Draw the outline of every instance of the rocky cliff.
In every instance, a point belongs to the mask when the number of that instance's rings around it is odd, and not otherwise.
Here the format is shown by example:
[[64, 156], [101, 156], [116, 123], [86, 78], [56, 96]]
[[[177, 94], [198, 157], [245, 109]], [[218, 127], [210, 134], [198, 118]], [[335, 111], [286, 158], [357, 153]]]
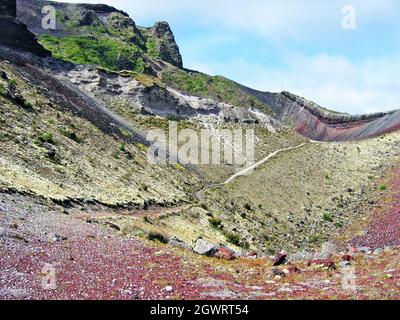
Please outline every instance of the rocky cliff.
[[390, 132], [396, 131], [400, 129], [400, 111], [396, 110], [389, 112], [359, 115], [352, 115], [339, 113], [328, 110], [312, 102], [288, 92], [277, 93], [261, 92], [247, 88], [246, 90], [256, 96], [270, 107], [275, 113], [277, 118], [282, 124], [293, 127], [301, 134], [311, 139], [319, 141], [340, 141], [364, 139], [381, 135]]
[[[48, 1], [38, 1], [18, 0], [18, 19], [27, 25], [29, 29], [39, 37], [44, 46], [53, 52], [57, 58], [62, 58], [75, 63], [90, 63], [99, 64], [113, 70], [135, 70], [139, 72], [152, 73], [152, 60], [162, 60], [179, 68], [183, 67], [182, 58], [169, 25], [165, 22], [156, 23], [154, 27], [150, 28], [138, 27], [132, 19], [125, 12], [106, 5], [80, 4], [71, 4]], [[47, 5], [52, 5], [56, 10], [56, 27], [51, 29], [42, 29], [42, 22], [43, 16], [42, 8]], [[84, 47], [96, 50], [102, 50], [102, 54], [96, 54], [85, 59], [71, 50], [57, 50], [57, 48], [70, 46]], [[118, 51], [112, 50], [117, 47]]]

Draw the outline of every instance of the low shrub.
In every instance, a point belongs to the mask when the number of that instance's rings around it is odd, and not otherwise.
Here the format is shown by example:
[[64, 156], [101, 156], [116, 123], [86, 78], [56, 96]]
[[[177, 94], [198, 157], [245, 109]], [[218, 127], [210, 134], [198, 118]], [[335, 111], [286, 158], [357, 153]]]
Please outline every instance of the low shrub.
[[40, 138], [40, 139], [42, 142], [53, 143], [54, 141], [53, 142], [53, 137], [52, 133], [48, 132], [44, 132]]
[[333, 222], [333, 217], [331, 213], [329, 212], [325, 212], [323, 215], [323, 220], [327, 222]]
[[159, 232], [155, 231], [152, 231], [148, 233], [147, 239], [151, 241], [158, 241], [162, 243], [167, 244], [169, 242], [169, 238], [165, 235]]
[[209, 218], [208, 220], [211, 226], [215, 228], [220, 228], [222, 225], [222, 221], [221, 219], [212, 217], [213, 218]]

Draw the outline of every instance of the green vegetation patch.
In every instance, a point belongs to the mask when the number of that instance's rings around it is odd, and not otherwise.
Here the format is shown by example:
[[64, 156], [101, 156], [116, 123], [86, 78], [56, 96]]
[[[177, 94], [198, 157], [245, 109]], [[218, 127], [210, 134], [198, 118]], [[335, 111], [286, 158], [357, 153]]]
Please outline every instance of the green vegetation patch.
[[379, 187], [380, 190], [382, 191], [386, 191], [388, 188], [386, 184], [381, 184]]
[[150, 37], [147, 38], [146, 46], [148, 55], [152, 58], [156, 59], [160, 58], [160, 53], [157, 47], [157, 43], [155, 39]]
[[125, 70], [123, 69], [131, 70], [142, 73], [146, 70], [147, 66], [143, 59], [141, 50], [137, 46], [118, 40], [105, 37], [79, 36], [70, 36], [62, 38], [58, 38], [44, 34], [40, 39], [40, 43], [47, 49], [51, 51], [54, 57], [60, 59], [72, 62], [78, 64], [92, 64], [115, 71]]
[[252, 108], [256, 108], [268, 114], [272, 114], [272, 110], [265, 104], [257, 98], [241, 89], [239, 85], [233, 81], [220, 76], [213, 77], [202, 73], [194, 72], [188, 72], [174, 68], [169, 68], [163, 72], [162, 77], [167, 84], [175, 87], [180, 90], [190, 93], [190, 94], [213, 99], [217, 101], [224, 102], [239, 107]]
[[323, 216], [323, 220], [327, 222], [333, 222], [333, 217], [332, 213], [328, 212], [324, 212]]

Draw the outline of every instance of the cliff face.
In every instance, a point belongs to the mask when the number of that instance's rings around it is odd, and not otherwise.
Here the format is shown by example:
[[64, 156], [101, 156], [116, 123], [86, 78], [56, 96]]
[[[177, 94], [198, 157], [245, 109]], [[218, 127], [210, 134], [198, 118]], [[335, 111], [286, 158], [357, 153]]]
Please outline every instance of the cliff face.
[[168, 23], [166, 22], [157, 22], [151, 30], [153, 35], [156, 40], [157, 48], [160, 53], [160, 58], [164, 61], [171, 63], [179, 68], [183, 68], [183, 63], [182, 58], [180, 54], [178, 45], [177, 45], [173, 34]]
[[[164, 22], [157, 23], [153, 28], [144, 28], [136, 26], [135, 22], [124, 12], [106, 5], [80, 4], [70, 4], [58, 2], [18, 0], [18, 19], [29, 27], [28, 29], [40, 37], [45, 47], [52, 51], [53, 47], [60, 44], [80, 43], [84, 42], [89, 45], [95, 41], [101, 46], [111, 43], [115, 47], [119, 47], [121, 51], [130, 51], [127, 55], [113, 55], [107, 59], [122, 60], [102, 66], [115, 70], [132, 69], [142, 72], [151, 73], [151, 60], [161, 60], [169, 63], [179, 68], [183, 67], [182, 58], [172, 32], [168, 24]], [[44, 15], [40, 12], [45, 5], [52, 5], [56, 10], [56, 29], [43, 30], [41, 23]], [[74, 53], [55, 56], [77, 63], [83, 62], [74, 59]]]
[[35, 35], [30, 32], [25, 25], [17, 21], [15, 17], [16, 15], [16, 0], [12, 1], [5, 1], [1, 2], [0, 7], [0, 45], [1, 45], [21, 50], [31, 52], [39, 56], [43, 57], [50, 56], [50, 52], [46, 50], [40, 45], [37, 42]]
[[281, 124], [295, 128], [296, 131], [309, 138], [318, 141], [343, 141], [364, 139], [399, 130], [400, 128], [400, 111], [396, 110], [391, 112], [365, 115], [351, 115], [334, 112], [323, 108], [315, 103], [295, 95], [288, 92], [276, 93], [262, 92], [248, 88], [243, 87], [248, 93], [253, 95], [262, 101], [273, 110], [277, 119]]

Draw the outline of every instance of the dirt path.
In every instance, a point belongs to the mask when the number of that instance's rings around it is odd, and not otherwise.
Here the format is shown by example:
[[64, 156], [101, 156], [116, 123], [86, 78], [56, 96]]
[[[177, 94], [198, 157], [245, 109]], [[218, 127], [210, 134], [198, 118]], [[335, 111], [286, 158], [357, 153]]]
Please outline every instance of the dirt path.
[[252, 173], [252, 171], [261, 165], [267, 162], [271, 159], [275, 157], [280, 153], [292, 150], [303, 147], [303, 146], [308, 144], [308, 141], [307, 143], [303, 143], [299, 145], [292, 147], [278, 150], [271, 153], [265, 158], [264, 159], [245, 169], [233, 175], [223, 183], [221, 184], [224, 185], [228, 184], [232, 182], [237, 178], [241, 176], [248, 175]]
[[251, 174], [253, 170], [275, 157], [279, 154], [283, 152], [285, 152], [299, 148], [300, 148], [310, 143], [318, 143], [315, 141], [310, 141], [293, 147], [277, 150], [271, 153], [266, 157], [260, 161], [249, 167], [236, 173], [224, 182], [219, 184], [213, 184], [206, 187], [196, 193], [195, 196], [197, 200], [202, 201], [204, 200], [204, 192], [207, 190], [222, 188], [223, 186], [233, 182], [238, 177]]

